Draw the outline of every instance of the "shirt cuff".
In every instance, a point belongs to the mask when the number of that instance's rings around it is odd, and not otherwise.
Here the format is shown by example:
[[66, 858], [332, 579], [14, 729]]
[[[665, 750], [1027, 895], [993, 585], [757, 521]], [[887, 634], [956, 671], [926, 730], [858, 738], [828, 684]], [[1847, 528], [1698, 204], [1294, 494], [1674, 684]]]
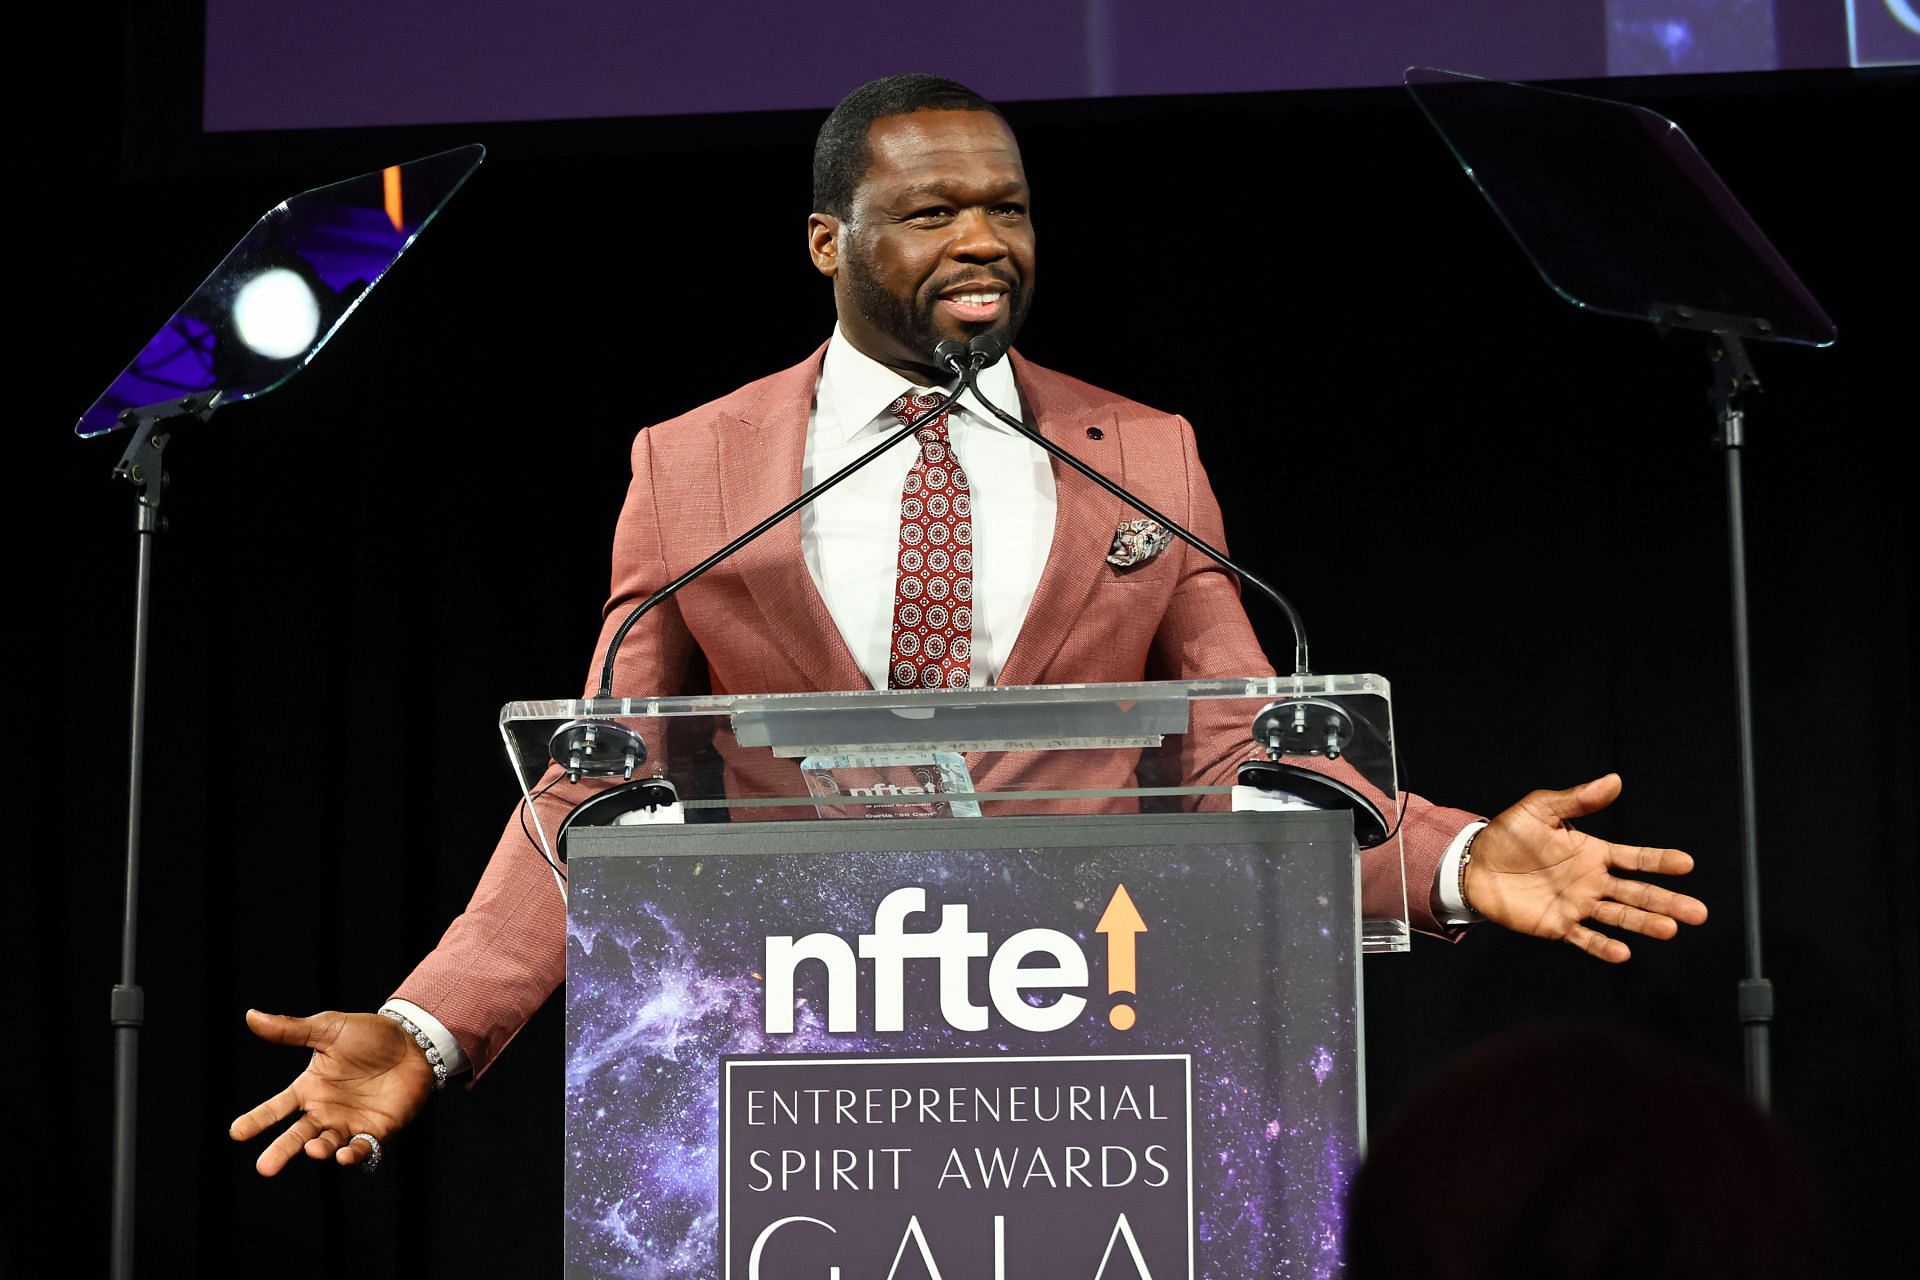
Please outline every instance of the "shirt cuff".
[[1454, 926], [1472, 924], [1485, 918], [1468, 907], [1460, 891], [1461, 862], [1466, 849], [1472, 838], [1489, 824], [1485, 820], [1468, 824], [1451, 841], [1440, 862], [1432, 892], [1432, 902], [1435, 915], [1441, 923]]
[[393, 998], [384, 1003], [379, 1012], [384, 1013], [390, 1010], [408, 1019], [432, 1041], [450, 1075], [459, 1074], [470, 1069], [469, 1059], [457, 1041], [443, 1024], [423, 1009], [409, 1001]]

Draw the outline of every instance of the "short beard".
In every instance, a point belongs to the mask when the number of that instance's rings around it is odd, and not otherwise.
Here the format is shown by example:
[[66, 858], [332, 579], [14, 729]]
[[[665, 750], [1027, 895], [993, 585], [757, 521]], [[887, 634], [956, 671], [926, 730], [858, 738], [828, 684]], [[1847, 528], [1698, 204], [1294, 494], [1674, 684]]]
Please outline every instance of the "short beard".
[[932, 350], [937, 340], [933, 337], [931, 309], [917, 310], [910, 301], [899, 297], [881, 286], [864, 255], [856, 253], [843, 262], [849, 298], [855, 308], [874, 328], [899, 342], [919, 361], [933, 368]]
[[[880, 285], [865, 253], [855, 250], [841, 261], [848, 297], [858, 312], [880, 331], [902, 344], [918, 365], [932, 372], [940, 372], [932, 353], [941, 337], [933, 327], [934, 310], [939, 304], [938, 296], [930, 294], [919, 300], [902, 299]], [[1025, 286], [1009, 288], [1009, 319], [1001, 331], [1010, 347], [1021, 326], [1031, 300], [1031, 290]]]

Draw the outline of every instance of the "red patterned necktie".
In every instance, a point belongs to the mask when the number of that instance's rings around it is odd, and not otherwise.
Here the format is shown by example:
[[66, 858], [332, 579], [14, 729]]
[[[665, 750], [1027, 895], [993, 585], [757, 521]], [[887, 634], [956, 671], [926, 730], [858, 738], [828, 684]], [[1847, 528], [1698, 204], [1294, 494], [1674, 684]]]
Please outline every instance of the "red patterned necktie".
[[887, 410], [904, 424], [918, 422], [919, 457], [905, 479], [900, 507], [900, 532], [888, 688], [965, 688], [969, 683], [973, 589], [973, 546], [970, 487], [966, 474], [950, 447], [947, 412], [923, 420], [940, 397], [932, 392], [899, 396]]

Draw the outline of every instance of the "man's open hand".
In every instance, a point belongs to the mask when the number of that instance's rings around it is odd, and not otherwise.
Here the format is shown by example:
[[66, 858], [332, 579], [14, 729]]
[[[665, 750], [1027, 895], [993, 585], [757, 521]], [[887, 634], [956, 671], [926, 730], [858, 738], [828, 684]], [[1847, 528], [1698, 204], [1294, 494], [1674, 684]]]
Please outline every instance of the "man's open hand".
[[284, 1090], [235, 1120], [228, 1131], [234, 1140], [247, 1141], [297, 1112], [297, 1118], [260, 1154], [255, 1167], [264, 1176], [274, 1176], [302, 1149], [312, 1159], [356, 1165], [371, 1155], [367, 1146], [349, 1141], [356, 1133], [368, 1133], [383, 1142], [417, 1115], [429, 1099], [434, 1083], [433, 1071], [411, 1037], [394, 1021], [376, 1014], [325, 1012], [302, 1019], [248, 1010], [247, 1026], [264, 1040], [312, 1049], [307, 1068]]
[[1465, 892], [1471, 906], [1490, 920], [1518, 932], [1567, 941], [1609, 964], [1627, 961], [1631, 954], [1627, 944], [1586, 926], [1587, 921], [1658, 939], [1673, 938], [1681, 924], [1698, 925], [1707, 920], [1707, 906], [1694, 898], [1614, 873], [1682, 875], [1693, 869], [1693, 859], [1684, 851], [1612, 844], [1573, 829], [1571, 820], [1603, 810], [1621, 794], [1619, 775], [1609, 775], [1564, 791], [1535, 791], [1493, 819], [1474, 839]]

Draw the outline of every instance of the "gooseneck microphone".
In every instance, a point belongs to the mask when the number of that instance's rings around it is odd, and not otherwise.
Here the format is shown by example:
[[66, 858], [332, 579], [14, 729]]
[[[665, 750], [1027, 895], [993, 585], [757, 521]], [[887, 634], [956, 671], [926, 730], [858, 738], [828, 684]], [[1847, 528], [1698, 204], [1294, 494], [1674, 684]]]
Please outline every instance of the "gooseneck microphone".
[[[1356, 845], [1362, 849], [1376, 847], [1397, 831], [1397, 822], [1390, 827], [1380, 808], [1354, 787], [1326, 774], [1282, 761], [1282, 755], [1341, 757], [1355, 730], [1344, 708], [1319, 698], [1286, 698], [1263, 707], [1252, 724], [1252, 741], [1267, 750], [1269, 759], [1244, 761], [1239, 770], [1239, 782], [1267, 792], [1289, 795], [1320, 809], [1349, 811], [1353, 816]], [[1308, 645], [1302, 619], [1293, 604], [1267, 582], [988, 400], [975, 385], [977, 375], [1003, 357], [1008, 346], [1003, 336], [990, 332], [971, 339], [965, 353], [946, 351], [947, 368], [961, 379], [961, 388], [1008, 426], [1104, 490], [1159, 524], [1272, 600], [1287, 617], [1294, 639], [1296, 676], [1309, 676]]]
[[[832, 475], [808, 489], [632, 608], [605, 648], [596, 699], [611, 699], [617, 655], [629, 633], [648, 612], [835, 486], [913, 434], [920, 424], [946, 410], [970, 383], [962, 376], [909, 425], [905, 425]], [[631, 778], [635, 768], [648, 758], [643, 737], [614, 721], [596, 718], [568, 721], [549, 740], [550, 757], [566, 771], [571, 782], [582, 776]], [[936, 368], [950, 369], [971, 359], [968, 345], [954, 339], [938, 343], [933, 352]]]
[[1296, 608], [1277, 589], [1223, 553], [1046, 438], [1036, 430], [996, 406], [981, 393], [975, 382], [980, 372], [998, 362], [1008, 349], [1006, 339], [996, 332], [974, 336], [963, 353], [944, 349], [958, 347], [959, 343], [942, 343], [935, 353], [948, 361], [945, 367], [960, 378], [962, 391], [970, 391], [977, 401], [1008, 426], [1104, 490], [1156, 522], [1272, 600], [1286, 616], [1294, 638], [1295, 675], [1309, 675], [1308, 644], [1302, 620]]

